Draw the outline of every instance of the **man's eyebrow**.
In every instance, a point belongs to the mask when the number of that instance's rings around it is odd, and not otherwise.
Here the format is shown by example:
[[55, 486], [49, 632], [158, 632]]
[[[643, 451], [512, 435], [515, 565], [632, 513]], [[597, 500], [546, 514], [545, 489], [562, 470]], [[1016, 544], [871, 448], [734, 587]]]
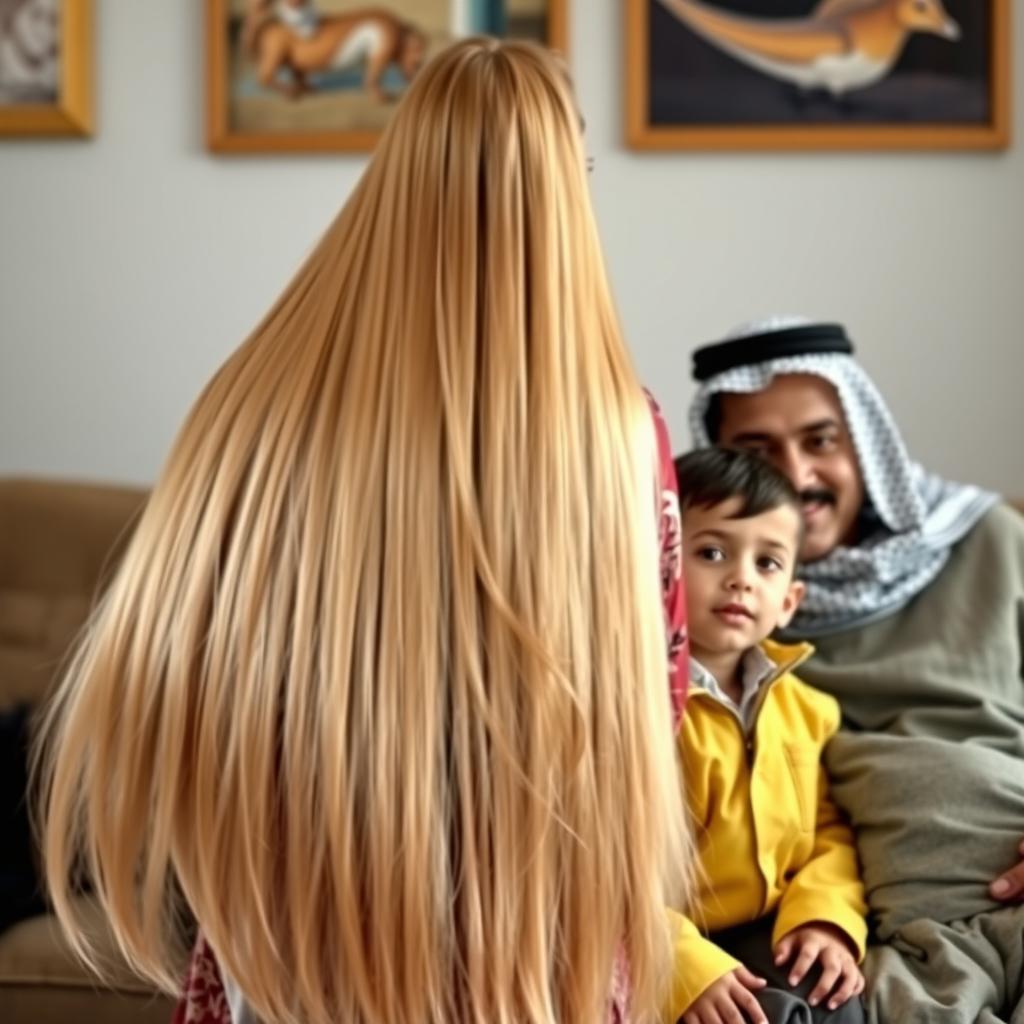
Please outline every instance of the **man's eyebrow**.
[[[767, 431], [751, 430], [735, 434], [730, 437], [728, 443], [733, 445], [755, 443], [767, 443], [776, 440], [779, 435]], [[841, 422], [837, 418], [829, 417], [799, 426], [796, 430], [797, 434], [810, 434], [833, 429], [838, 430], [842, 428]]]
[[754, 442], [767, 442], [772, 440], [776, 436], [767, 432], [753, 431], [746, 431], [733, 435], [729, 440], [729, 444], [734, 444]]
[[825, 430], [832, 429], [841, 429], [841, 423], [836, 419], [830, 417], [804, 425], [799, 428], [799, 433], [814, 433]]

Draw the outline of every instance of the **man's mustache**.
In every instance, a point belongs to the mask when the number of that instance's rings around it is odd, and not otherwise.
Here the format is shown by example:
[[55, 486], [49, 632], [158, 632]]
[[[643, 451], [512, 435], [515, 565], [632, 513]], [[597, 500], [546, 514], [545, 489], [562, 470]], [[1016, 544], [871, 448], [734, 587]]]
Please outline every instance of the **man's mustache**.
[[836, 503], [836, 498], [833, 492], [823, 489], [806, 489], [799, 492], [799, 497], [802, 504], [829, 504], [834, 506]]

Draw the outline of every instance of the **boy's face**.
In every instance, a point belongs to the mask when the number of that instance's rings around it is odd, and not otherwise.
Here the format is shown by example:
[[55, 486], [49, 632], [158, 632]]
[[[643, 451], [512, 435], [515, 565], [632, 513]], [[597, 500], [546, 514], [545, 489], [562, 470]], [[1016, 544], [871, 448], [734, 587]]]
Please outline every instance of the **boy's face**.
[[700, 661], [702, 653], [719, 655], [748, 649], [767, 637], [775, 628], [789, 624], [805, 588], [793, 578], [800, 528], [800, 513], [787, 504], [755, 516], [739, 519], [731, 518], [743, 505], [738, 496], [711, 507], [689, 507], [683, 514], [684, 555], [683, 565], [687, 597], [689, 634], [694, 655]]

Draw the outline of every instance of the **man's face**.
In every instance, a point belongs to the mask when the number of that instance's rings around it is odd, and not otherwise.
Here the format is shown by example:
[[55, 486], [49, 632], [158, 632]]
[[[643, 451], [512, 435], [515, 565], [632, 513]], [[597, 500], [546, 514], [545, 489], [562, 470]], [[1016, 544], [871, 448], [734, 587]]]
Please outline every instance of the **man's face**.
[[813, 375], [797, 374], [777, 376], [765, 390], [750, 394], [728, 393], [720, 394], [720, 427], [717, 443], [750, 451], [762, 456], [786, 476], [801, 495], [806, 530], [799, 558], [807, 563], [824, 557], [841, 544], [854, 544], [857, 519], [864, 500], [864, 488], [858, 461], [837, 393], [828, 381]]

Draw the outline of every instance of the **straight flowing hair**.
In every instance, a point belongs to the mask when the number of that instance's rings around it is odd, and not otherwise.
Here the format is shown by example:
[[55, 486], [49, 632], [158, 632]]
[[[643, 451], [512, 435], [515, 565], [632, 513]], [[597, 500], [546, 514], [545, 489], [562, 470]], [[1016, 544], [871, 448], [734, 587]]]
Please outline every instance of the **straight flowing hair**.
[[111, 586], [99, 605], [43, 725], [39, 777], [46, 879], [59, 917], [81, 956], [101, 969], [74, 902], [76, 880], [89, 879], [132, 966], [175, 993], [193, 920], [260, 1019], [305, 1024], [591, 1024], [604, 1019], [613, 967], [623, 953], [630, 966], [636, 1020], [655, 1014], [666, 979], [670, 941], [663, 912], [688, 861], [669, 707], [665, 634], [658, 579], [656, 445], [650, 409], [637, 381], [613, 310], [588, 194], [578, 112], [562, 65], [535, 45], [473, 38], [450, 47], [417, 75], [352, 197], [264, 320], [218, 371], [188, 415]]

